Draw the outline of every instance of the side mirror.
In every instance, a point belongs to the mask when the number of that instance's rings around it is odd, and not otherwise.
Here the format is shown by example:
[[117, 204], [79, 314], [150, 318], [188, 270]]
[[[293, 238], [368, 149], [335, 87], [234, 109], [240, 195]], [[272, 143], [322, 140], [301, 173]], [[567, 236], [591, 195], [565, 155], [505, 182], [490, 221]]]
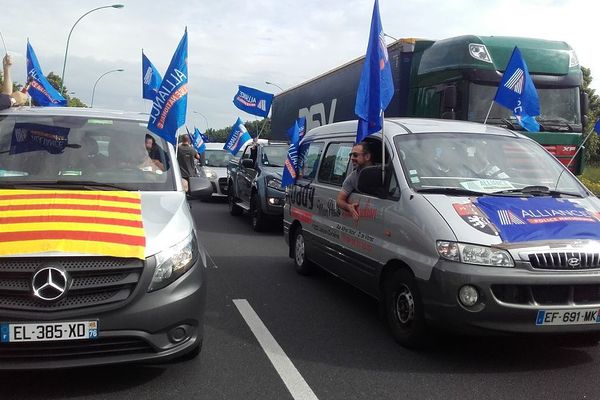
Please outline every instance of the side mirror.
[[242, 167], [247, 168], [254, 168], [254, 162], [252, 159], [248, 158], [244, 159], [242, 159], [241, 162]]
[[213, 188], [211, 183], [208, 178], [204, 177], [189, 177], [189, 192], [190, 196], [195, 197], [200, 197], [205, 198], [210, 196], [213, 192]]
[[376, 165], [363, 168], [359, 174], [358, 181], [358, 191], [362, 193], [382, 198], [386, 197], [385, 189], [384, 184], [382, 178], [382, 169], [381, 165]]

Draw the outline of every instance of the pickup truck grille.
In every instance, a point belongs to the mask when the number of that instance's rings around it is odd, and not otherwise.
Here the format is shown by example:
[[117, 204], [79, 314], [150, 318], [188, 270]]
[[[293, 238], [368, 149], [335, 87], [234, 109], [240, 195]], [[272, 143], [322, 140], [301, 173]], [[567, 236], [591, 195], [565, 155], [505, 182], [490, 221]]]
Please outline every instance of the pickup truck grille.
[[[116, 303], [125, 302], [134, 291], [143, 272], [144, 262], [137, 259], [125, 259], [106, 257], [65, 257], [61, 258], [0, 258], [0, 310], [35, 311], [61, 311]], [[71, 278], [71, 283], [65, 296], [57, 301], [44, 301], [33, 296], [32, 283], [33, 275], [45, 265], [62, 267]]]
[[538, 269], [561, 270], [580, 270], [600, 268], [600, 253], [584, 252], [577, 252], [564, 251], [560, 252], [542, 252], [529, 254], [528, 258], [533, 268]]

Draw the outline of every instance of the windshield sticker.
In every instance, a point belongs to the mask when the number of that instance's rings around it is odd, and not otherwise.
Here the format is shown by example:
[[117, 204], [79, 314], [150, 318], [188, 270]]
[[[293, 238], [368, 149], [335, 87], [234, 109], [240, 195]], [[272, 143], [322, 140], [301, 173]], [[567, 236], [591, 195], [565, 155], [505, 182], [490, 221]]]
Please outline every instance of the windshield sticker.
[[409, 173], [411, 175], [416, 175], [418, 174], [417, 170], [410, 170]]
[[29, 123], [15, 123], [10, 146], [9, 154], [17, 154], [35, 151], [39, 151], [44, 150], [52, 154], [59, 154], [63, 152], [68, 143], [69, 128]]
[[122, 191], [28, 190], [0, 190], [0, 255], [13, 255], [49, 252], [63, 252], [89, 254], [118, 257], [130, 257], [144, 259], [146, 242], [141, 212], [141, 194]]
[[[105, 119], [88, 119], [87, 122], [88, 124], [107, 125], [111, 125], [113, 124], [113, 120]], [[139, 123], [139, 126], [146, 127], [147, 127], [147, 123]]]
[[464, 181], [459, 184], [464, 188], [468, 190], [483, 192], [492, 192], [496, 191], [505, 190], [515, 189], [515, 186], [511, 182], [502, 180], [488, 179], [484, 179], [480, 180]]
[[537, 240], [566, 239], [600, 239], [600, 221], [590, 212], [574, 201], [564, 199], [543, 197], [523, 198], [491, 197], [482, 197], [476, 200], [478, 206], [499, 229], [502, 240], [508, 242], [519, 242]]
[[21, 171], [1, 170], [0, 168], [0, 177], [13, 177], [22, 176], [26, 176], [29, 174], [26, 172]]
[[498, 236], [500, 234], [496, 228], [484, 214], [482, 214], [480, 210], [471, 203], [463, 203], [465, 204], [458, 203], [454, 203], [453, 207], [460, 217], [468, 224], [473, 228], [483, 233], [494, 236]]
[[411, 182], [414, 183], [419, 183], [420, 181], [419, 177], [414, 176], [412, 177], [411, 178]]

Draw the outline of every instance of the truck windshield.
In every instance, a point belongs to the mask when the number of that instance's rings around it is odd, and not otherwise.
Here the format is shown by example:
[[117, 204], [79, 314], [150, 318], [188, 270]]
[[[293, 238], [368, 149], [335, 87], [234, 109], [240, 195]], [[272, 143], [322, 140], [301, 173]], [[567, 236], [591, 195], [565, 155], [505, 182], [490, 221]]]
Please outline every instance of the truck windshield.
[[116, 189], [152, 191], [175, 190], [173, 164], [170, 159], [167, 144], [163, 139], [150, 133], [146, 128], [146, 123], [141, 121], [89, 118], [81, 116], [33, 115], [29, 116], [8, 116], [0, 118], [0, 188], [36, 186], [58, 188], [87, 188], [112, 190]]
[[263, 166], [279, 167], [283, 167], [286, 159], [288, 150], [287, 146], [264, 146], [263, 149], [261, 162]]
[[[536, 118], [541, 125], [541, 131], [558, 131], [581, 132], [581, 124], [579, 94], [578, 88], [566, 88], [536, 89], [540, 100], [541, 115]], [[492, 101], [498, 88], [495, 86], [470, 83], [468, 115], [468, 120], [478, 122], [484, 121]], [[502, 125], [515, 130], [522, 130], [511, 111], [495, 103], [489, 116], [488, 122]]]
[[574, 193], [580, 196], [588, 196], [579, 182], [568, 172], [564, 166], [539, 145], [530, 139], [510, 136], [450, 133], [443, 134], [423, 134], [397, 135], [394, 140], [409, 184], [416, 189], [443, 188], [465, 189], [477, 192], [491, 193], [525, 188], [531, 186], [544, 186], [552, 190]]

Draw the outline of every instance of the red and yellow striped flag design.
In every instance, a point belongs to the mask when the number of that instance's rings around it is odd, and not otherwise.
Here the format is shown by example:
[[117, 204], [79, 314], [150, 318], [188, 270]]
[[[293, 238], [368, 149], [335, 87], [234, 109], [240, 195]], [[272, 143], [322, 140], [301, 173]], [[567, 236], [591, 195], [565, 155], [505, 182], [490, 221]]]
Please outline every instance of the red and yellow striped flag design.
[[124, 191], [80, 191], [58, 190], [0, 190], [0, 255], [11, 255], [44, 252], [70, 252], [94, 254], [118, 257], [130, 257], [144, 259], [145, 239], [141, 213], [141, 194]]

